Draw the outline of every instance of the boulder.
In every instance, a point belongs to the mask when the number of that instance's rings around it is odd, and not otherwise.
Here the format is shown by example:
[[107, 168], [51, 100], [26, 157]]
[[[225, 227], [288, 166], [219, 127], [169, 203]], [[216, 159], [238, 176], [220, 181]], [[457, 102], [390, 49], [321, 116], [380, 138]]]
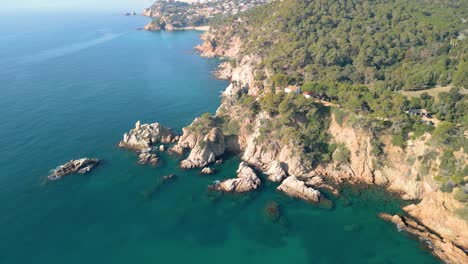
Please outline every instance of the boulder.
[[176, 138], [173, 132], [169, 129], [162, 126], [158, 123], [146, 124], [142, 124], [138, 120], [135, 125], [135, 128], [124, 134], [123, 139], [119, 144], [119, 148], [120, 147], [139, 150], [148, 148], [158, 143], [174, 143]]
[[213, 174], [215, 171], [213, 168], [207, 167], [205, 167], [201, 170], [201, 174]]
[[287, 175], [285, 171], [282, 166], [282, 164], [278, 161], [276, 160], [271, 163], [267, 172], [265, 173], [268, 175], [268, 179], [271, 181], [276, 182], [281, 182], [285, 177], [286, 179]]
[[221, 156], [225, 152], [224, 136], [220, 128], [215, 127], [210, 130], [209, 133], [204, 136], [203, 139], [199, 139], [197, 143], [193, 148], [187, 158], [181, 162], [181, 167], [186, 169], [193, 168], [200, 168], [204, 167], [209, 164], [215, 162], [217, 157]]
[[260, 185], [262, 183], [252, 168], [249, 167], [246, 162], [241, 162], [237, 171], [237, 178], [225, 180], [225, 181], [215, 183], [212, 188], [219, 191], [230, 192], [245, 192], [257, 189]]
[[83, 174], [88, 172], [96, 166], [98, 165], [99, 161], [98, 159], [84, 158], [83, 158], [76, 160], [72, 160], [60, 166], [55, 169], [48, 175], [48, 179], [51, 180], [57, 180], [68, 174], [76, 173]]
[[318, 202], [320, 199], [320, 192], [310, 187], [307, 187], [305, 183], [294, 176], [290, 176], [285, 179], [277, 189], [284, 192], [289, 195], [293, 197], [299, 198], [304, 200], [314, 202]]

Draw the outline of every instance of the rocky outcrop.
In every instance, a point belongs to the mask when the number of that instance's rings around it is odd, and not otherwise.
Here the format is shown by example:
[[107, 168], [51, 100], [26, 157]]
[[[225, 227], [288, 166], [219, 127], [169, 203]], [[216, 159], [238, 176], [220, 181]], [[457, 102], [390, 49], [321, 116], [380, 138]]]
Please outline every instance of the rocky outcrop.
[[241, 46], [241, 42], [240, 38], [236, 36], [225, 40], [216, 39], [215, 35], [209, 32], [205, 32], [207, 33], [202, 34], [201, 38], [204, 42], [194, 48], [200, 53], [202, 57], [209, 57], [207, 58], [216, 57], [226, 57], [235, 58], [239, 54]]
[[264, 113], [259, 113], [255, 122], [254, 132], [250, 134], [247, 139], [245, 148], [242, 159], [252, 165], [265, 171], [269, 170], [272, 163], [275, 162], [279, 162], [282, 164], [283, 168], [288, 175], [292, 175], [301, 176], [309, 173], [312, 169], [309, 162], [300, 155], [301, 151], [300, 149], [296, 149], [293, 144], [284, 144], [278, 141], [269, 139], [262, 142], [259, 138], [261, 138], [261, 131], [264, 124], [270, 117]]
[[338, 196], [340, 192], [339, 191], [338, 189], [324, 181], [324, 180], [322, 177], [318, 176], [314, 176], [310, 178], [309, 178], [305, 181], [306, 185], [312, 187], [316, 189], [325, 190], [323, 189], [327, 190], [333, 194], [333, 195]]
[[282, 164], [278, 161], [276, 160], [272, 162], [271, 161], [268, 171], [265, 173], [268, 175], [268, 179], [271, 181], [276, 182], [281, 182], [285, 177], [286, 179], [287, 175], [283, 168]]
[[222, 62], [218, 67], [213, 73], [215, 77], [216, 78], [222, 80], [231, 80], [233, 68], [230, 62]]
[[193, 122], [189, 127], [185, 127], [182, 129], [183, 133], [182, 134], [179, 138], [177, 144], [170, 148], [169, 151], [171, 154], [182, 155], [186, 150], [193, 149], [197, 143], [199, 139], [200, 136], [191, 129], [189, 128], [198, 122], [199, 118], [198, 118], [193, 121]]
[[226, 180], [218, 183], [215, 183], [212, 188], [219, 191], [230, 192], [239, 192], [237, 193], [247, 192], [259, 188], [261, 182], [260, 180], [252, 168], [249, 167], [247, 163], [241, 162], [237, 171], [237, 178], [231, 179]]
[[211, 163], [215, 162], [217, 157], [221, 156], [225, 150], [224, 136], [220, 128], [215, 127], [211, 129], [207, 135], [203, 139], [199, 139], [195, 145], [192, 149], [189, 155], [186, 159], [181, 162], [181, 167], [186, 169], [193, 168], [202, 168]]
[[294, 176], [289, 176], [282, 182], [280, 186], [277, 187], [277, 189], [293, 197], [299, 198], [307, 201], [314, 202], [319, 202], [320, 198], [320, 192], [310, 187], [306, 186], [306, 184], [305, 183]]
[[124, 134], [123, 139], [119, 144], [119, 148], [120, 147], [139, 150], [149, 148], [158, 143], [171, 143], [176, 142], [177, 138], [173, 132], [169, 129], [164, 127], [158, 123], [146, 124], [141, 125], [140, 121], [137, 121], [135, 127], [135, 128]]
[[161, 28], [160, 24], [153, 22], [151, 22], [149, 23], [144, 26], [144, 30], [149, 31], [158, 31], [162, 29], [162, 26]]
[[416, 236], [422, 240], [433, 253], [435, 255], [447, 263], [457, 264], [461, 264], [468, 263], [468, 255], [459, 247], [458, 247], [448, 240], [444, 239], [430, 230], [425, 226], [415, 221], [410, 218], [402, 216], [385, 214], [385, 213], [378, 214], [382, 219], [393, 222], [399, 230], [402, 230]]
[[48, 175], [48, 179], [53, 181], [56, 180], [60, 179], [64, 176], [75, 173], [84, 174], [88, 172], [98, 165], [99, 161], [98, 159], [86, 158], [82, 158], [77, 160], [72, 160], [60, 166], [55, 169]]

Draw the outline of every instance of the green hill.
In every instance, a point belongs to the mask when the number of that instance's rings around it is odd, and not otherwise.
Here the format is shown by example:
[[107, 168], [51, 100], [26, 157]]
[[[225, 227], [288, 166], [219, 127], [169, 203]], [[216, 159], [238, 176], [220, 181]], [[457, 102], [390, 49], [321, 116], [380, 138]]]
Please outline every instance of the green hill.
[[424, 89], [440, 85], [444, 86], [450, 84], [461, 87], [468, 87], [468, 56], [466, 55], [468, 30], [468, 1], [462, 0], [340, 0], [336, 1], [324, 0], [282, 0], [261, 6], [241, 15], [241, 19], [231, 18], [214, 25], [214, 29], [219, 33], [227, 36], [238, 35], [243, 39], [243, 52], [260, 54], [264, 61], [262, 67], [266, 67], [276, 73], [290, 75], [290, 82], [324, 81], [329, 82], [346, 82], [356, 84], [365, 84], [393, 90], [415, 90]]

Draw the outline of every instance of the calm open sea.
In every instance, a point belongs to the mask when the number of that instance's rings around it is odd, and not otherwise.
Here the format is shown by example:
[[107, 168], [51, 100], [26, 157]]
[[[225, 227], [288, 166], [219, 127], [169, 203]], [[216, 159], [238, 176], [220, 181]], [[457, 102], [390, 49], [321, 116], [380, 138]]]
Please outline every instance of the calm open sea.
[[[0, 264], [53, 263], [234, 263], [434, 263], [438, 262], [418, 242], [399, 232], [393, 226], [378, 219], [377, 212], [399, 212], [398, 202], [379, 191], [348, 192], [341, 200], [334, 199], [334, 209], [323, 209], [288, 197], [275, 191], [275, 184], [266, 183], [261, 191], [243, 195], [218, 195], [207, 192], [207, 185], [216, 179], [234, 177], [239, 160], [229, 156], [216, 175], [200, 176], [197, 171], [180, 171], [173, 157], [163, 156], [163, 165], [157, 169], [138, 165], [136, 154], [116, 147], [123, 133], [134, 126], [136, 120], [160, 123], [179, 130], [205, 111], [213, 113], [220, 102], [219, 93], [227, 86], [227, 82], [215, 80], [210, 73], [219, 62], [215, 59], [204, 59], [193, 53], [192, 47], [199, 43], [199, 32], [145, 32], [136, 30], [148, 21], [142, 17], [125, 17], [118, 14], [13, 14], [0, 16]], [[105, 161], [88, 175], [74, 175], [53, 183], [46, 183], [45, 178], [51, 168], [79, 157], [96, 157]], [[279, 222], [273, 222], [265, 215], [265, 206], [272, 201], [280, 203], [282, 216]], [[159, 178], [170, 173], [177, 173], [174, 181], [156, 188]]]

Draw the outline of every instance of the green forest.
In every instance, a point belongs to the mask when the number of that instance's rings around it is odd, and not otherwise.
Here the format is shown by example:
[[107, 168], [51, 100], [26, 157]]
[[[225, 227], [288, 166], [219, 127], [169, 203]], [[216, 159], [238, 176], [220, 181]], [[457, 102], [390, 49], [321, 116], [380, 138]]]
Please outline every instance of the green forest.
[[[468, 26], [466, 14], [468, 14], [468, 1], [460, 0], [339, 0], [335, 1], [323, 0], [300, 1], [296, 0], [281, 0], [268, 4], [239, 15], [214, 24], [215, 31], [219, 34], [227, 36], [237, 35], [246, 41], [243, 52], [259, 54], [264, 60], [263, 65], [278, 74], [285, 74], [290, 77], [290, 82], [322, 81], [372, 85], [381, 88], [393, 90], [415, 90], [426, 89], [438, 85], [445, 86], [451, 84], [460, 87], [468, 87], [468, 69], [467, 44]], [[231, 27], [225, 26], [234, 24], [238, 26]]]

